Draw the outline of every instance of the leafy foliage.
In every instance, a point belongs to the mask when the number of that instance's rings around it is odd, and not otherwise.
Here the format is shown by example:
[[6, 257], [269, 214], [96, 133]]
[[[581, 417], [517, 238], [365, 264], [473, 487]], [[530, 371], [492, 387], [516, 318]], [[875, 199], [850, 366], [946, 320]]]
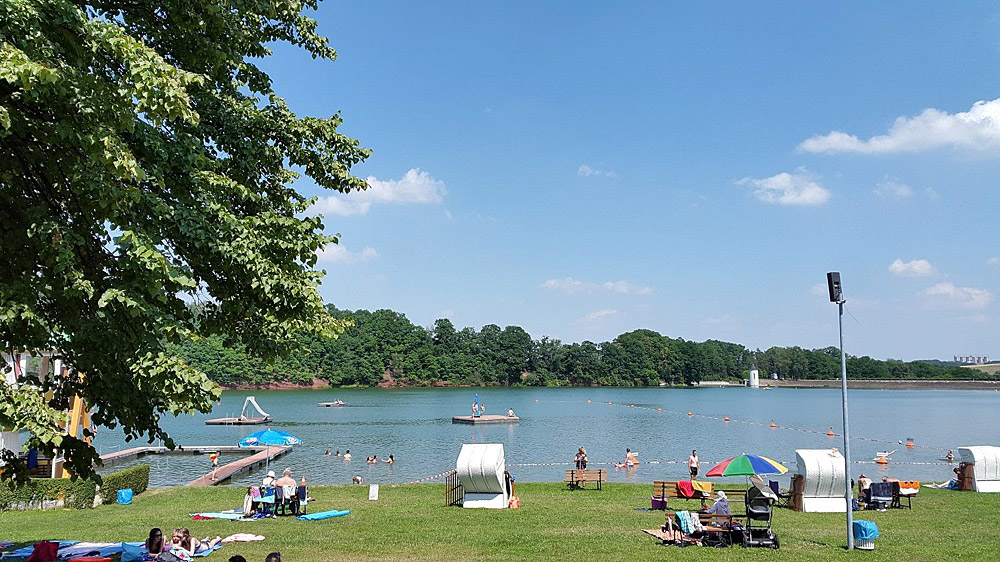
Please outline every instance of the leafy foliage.
[[65, 507], [76, 509], [88, 509], [93, 507], [96, 491], [96, 484], [93, 480], [81, 479], [32, 479], [23, 482], [0, 481], [0, 512], [15, 509], [33, 509], [42, 507], [45, 502], [62, 499]]
[[[343, 312], [330, 305], [331, 316], [343, 319], [350, 318], [356, 323], [336, 340], [302, 336], [302, 348], [308, 351], [269, 365], [250, 357], [238, 349], [226, 348], [219, 339], [187, 343], [177, 349], [184, 359], [223, 385], [264, 384], [278, 381], [306, 384], [319, 377], [333, 385], [372, 386], [389, 379], [401, 384], [428, 385], [444, 381], [454, 385], [531, 386], [561, 385], [644, 386], [666, 384], [690, 384], [705, 380], [738, 380], [746, 378], [752, 365], [758, 365], [763, 378], [774, 372], [784, 379], [836, 379], [841, 375], [838, 348], [811, 349], [773, 347], [765, 351], [751, 351], [740, 344], [717, 341], [693, 342], [642, 329], [622, 334], [610, 342], [565, 344], [546, 337], [536, 341], [519, 326], [484, 325], [478, 332], [470, 327], [458, 331], [449, 319], [438, 319], [430, 330], [414, 325], [402, 314], [388, 310]], [[849, 357], [848, 367], [851, 378], [917, 379], [934, 378], [988, 378], [983, 373], [922, 362], [880, 361], [865, 357]]]
[[[303, 10], [316, 8], [317, 0], [124, 2], [53, 0], [10, 0], [0, 3], [0, 257], [0, 350], [56, 349], [78, 375], [63, 379], [27, 380], [17, 388], [0, 384], [0, 425], [31, 430], [31, 446], [51, 455], [58, 448], [75, 474], [91, 476], [97, 453], [83, 441], [60, 432], [61, 413], [76, 394], [92, 405], [94, 423], [123, 429], [127, 437], [170, 440], [157, 424], [161, 415], [209, 410], [219, 391], [211, 380], [167, 350], [206, 336], [262, 357], [281, 356], [296, 348], [302, 334], [327, 340], [341, 332], [347, 323], [328, 316], [316, 289], [323, 272], [315, 270], [317, 250], [338, 239], [323, 234], [322, 218], [302, 215], [311, 202], [289, 185], [302, 171], [322, 187], [344, 192], [367, 187], [350, 169], [370, 153], [340, 131], [341, 117], [299, 117], [292, 112], [255, 61], [271, 54], [267, 45], [284, 40], [323, 60], [337, 55]], [[17, 463], [7, 474], [25, 475]]]

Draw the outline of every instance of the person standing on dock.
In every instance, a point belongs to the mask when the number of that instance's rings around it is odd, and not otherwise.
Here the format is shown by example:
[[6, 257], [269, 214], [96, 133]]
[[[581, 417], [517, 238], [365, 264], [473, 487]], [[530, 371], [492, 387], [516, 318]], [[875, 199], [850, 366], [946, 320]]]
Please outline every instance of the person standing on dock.
[[219, 467], [219, 458], [222, 452], [218, 451], [210, 454], [210, 459], [212, 463], [212, 473], [211, 480], [216, 481], [217, 472]]

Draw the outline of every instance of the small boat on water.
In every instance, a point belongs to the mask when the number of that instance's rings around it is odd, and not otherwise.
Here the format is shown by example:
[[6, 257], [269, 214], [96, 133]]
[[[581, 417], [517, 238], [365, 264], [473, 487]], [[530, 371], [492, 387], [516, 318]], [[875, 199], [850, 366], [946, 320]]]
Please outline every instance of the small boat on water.
[[[238, 417], [229, 417], [217, 418], [205, 420], [205, 425], [258, 425], [271, 422], [273, 418], [259, 406], [254, 396], [248, 396], [245, 400], [243, 409]], [[252, 407], [254, 411], [247, 411]]]
[[342, 406], [346, 403], [338, 398], [337, 400], [330, 402], [323, 402], [317, 403], [318, 407], [329, 407]]

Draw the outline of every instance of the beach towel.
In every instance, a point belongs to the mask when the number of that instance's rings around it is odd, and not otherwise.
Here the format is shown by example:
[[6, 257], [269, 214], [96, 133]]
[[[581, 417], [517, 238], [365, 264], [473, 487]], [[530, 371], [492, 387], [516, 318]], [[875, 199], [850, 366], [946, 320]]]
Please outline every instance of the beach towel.
[[691, 514], [685, 510], [675, 512], [679, 527], [684, 534], [691, 534], [694, 530]]
[[260, 541], [265, 540], [265, 537], [261, 535], [256, 535], [248, 533], [238, 533], [229, 536], [221, 540], [223, 543], [238, 542], [245, 542]]
[[94, 556], [105, 557], [120, 553], [122, 549], [121, 543], [95, 542], [80, 542], [73, 545], [59, 549], [58, 554], [59, 559], [68, 559], [77, 557]]
[[196, 558], [208, 556], [214, 552], [222, 547], [221, 543], [214, 545], [214, 547], [210, 549], [199, 550], [192, 556]]
[[217, 519], [237, 520], [243, 518], [244, 514], [241, 512], [206, 512], [202, 513], [190, 514], [191, 517], [196, 520]]
[[332, 510], [328, 511], [298, 516], [297, 520], [308, 520], [310, 521], [327, 519], [329, 518], [343, 516], [350, 514], [349, 510]]
[[[30, 545], [4, 554], [4, 559], [21, 558], [26, 558], [30, 557], [34, 550], [34, 545]], [[80, 541], [50, 541], [58, 543], [57, 549], [75, 544]]]
[[708, 496], [712, 495], [713, 488], [713, 484], [710, 482], [703, 481], [697, 480], [699, 481], [691, 481], [690, 483], [692, 487], [695, 491], [699, 491]]
[[694, 491], [691, 482], [687, 481], [678, 481], [676, 486], [679, 495], [685, 498], [689, 499], [694, 496]]

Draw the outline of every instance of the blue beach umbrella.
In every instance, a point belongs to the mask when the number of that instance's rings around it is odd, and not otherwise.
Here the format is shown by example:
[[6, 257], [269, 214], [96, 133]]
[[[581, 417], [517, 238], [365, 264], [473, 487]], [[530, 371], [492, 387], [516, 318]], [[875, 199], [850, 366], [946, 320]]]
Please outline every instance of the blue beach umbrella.
[[299, 438], [289, 433], [283, 431], [267, 429], [255, 432], [248, 435], [241, 440], [238, 445], [241, 447], [246, 447], [266, 445], [284, 446], [301, 444], [302, 442]]

